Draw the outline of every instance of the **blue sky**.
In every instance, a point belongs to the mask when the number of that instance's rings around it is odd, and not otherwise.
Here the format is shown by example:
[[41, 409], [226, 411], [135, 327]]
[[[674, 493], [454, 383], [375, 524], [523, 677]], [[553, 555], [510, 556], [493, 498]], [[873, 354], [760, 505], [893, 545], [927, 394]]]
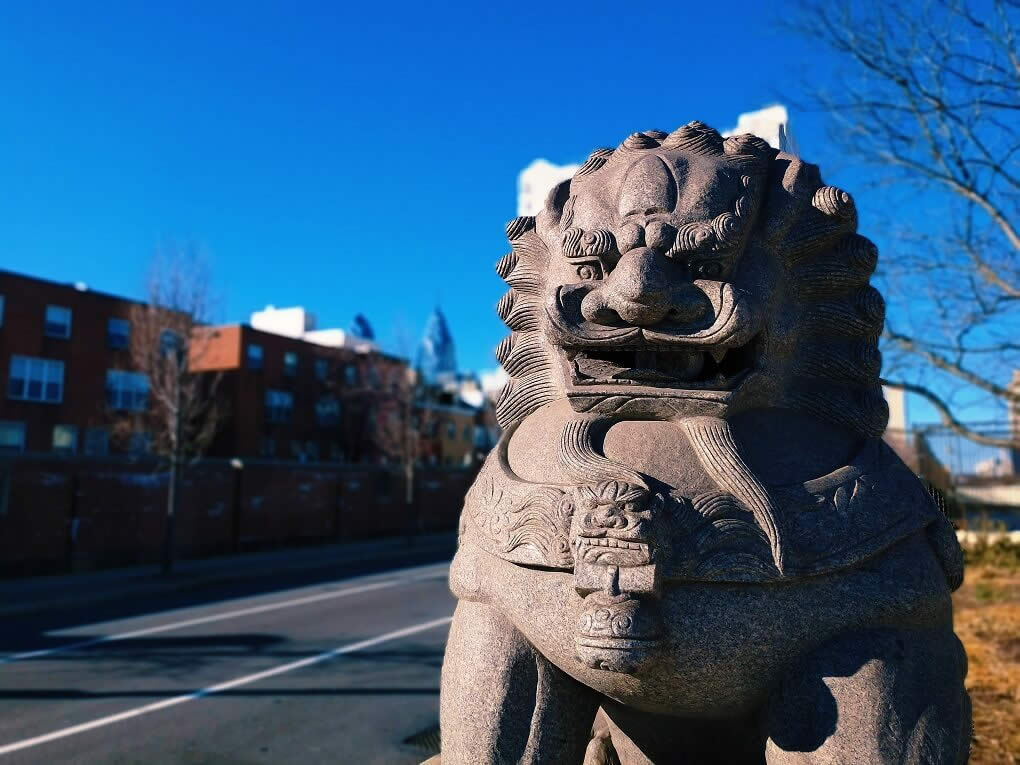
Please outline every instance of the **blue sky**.
[[[447, 314], [463, 369], [494, 367], [492, 349], [506, 331], [492, 310], [504, 289], [492, 266], [507, 249], [502, 225], [515, 215], [516, 173], [538, 156], [560, 163], [582, 160], [595, 146], [614, 145], [635, 129], [671, 129], [694, 118], [729, 129], [740, 112], [757, 109], [824, 77], [830, 61], [780, 30], [776, 19], [789, 6], [759, 2], [669, 4], [651, 3], [424, 4], [420, 3], [111, 3], [10, 3], [0, 8], [0, 70], [6, 73], [0, 132], [0, 166], [6, 187], [0, 210], [0, 266], [60, 281], [83, 281], [96, 289], [140, 297], [148, 259], [161, 238], [200, 242], [209, 252], [224, 321], [242, 321], [266, 304], [306, 306], [318, 315], [320, 326], [349, 326], [354, 313], [365, 312], [386, 347], [407, 353], [398, 336], [419, 337], [428, 313], [438, 300]], [[821, 164], [829, 182], [845, 182], [822, 137], [821, 117], [793, 111], [793, 127], [804, 157]], [[861, 230], [870, 234], [864, 202]]]

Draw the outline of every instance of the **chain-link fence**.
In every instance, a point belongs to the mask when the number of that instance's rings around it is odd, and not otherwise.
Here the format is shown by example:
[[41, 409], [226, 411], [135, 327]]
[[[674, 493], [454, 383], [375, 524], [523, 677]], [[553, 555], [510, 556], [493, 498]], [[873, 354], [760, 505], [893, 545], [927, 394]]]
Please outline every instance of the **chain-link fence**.
[[979, 443], [967, 438], [944, 425], [919, 425], [911, 429], [917, 441], [923, 442], [932, 456], [947, 470], [953, 484], [1020, 476], [1020, 438], [1015, 434], [1011, 434], [1008, 426], [1000, 422], [969, 423], [967, 427], [983, 436], [1005, 440], [1013, 439], [1015, 445], [1012, 449]]

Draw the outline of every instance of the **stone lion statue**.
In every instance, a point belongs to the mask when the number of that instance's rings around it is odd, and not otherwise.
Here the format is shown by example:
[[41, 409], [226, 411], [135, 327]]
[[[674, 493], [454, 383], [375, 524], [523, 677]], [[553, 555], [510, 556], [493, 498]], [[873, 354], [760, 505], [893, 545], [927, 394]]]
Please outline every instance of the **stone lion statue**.
[[970, 718], [964, 649], [953, 633], [950, 593], [962, 581], [962, 557], [952, 527], [920, 481], [880, 439], [888, 416], [879, 381], [883, 299], [869, 283], [878, 250], [856, 231], [856, 209], [848, 193], [823, 184], [817, 168], [750, 135], [727, 137], [696, 121], [673, 132], [636, 132], [615, 149], [596, 149], [571, 179], [554, 187], [538, 217], [519, 217], [506, 226], [512, 250], [497, 266], [510, 288], [497, 308], [512, 332], [496, 352], [510, 378], [497, 409], [505, 432], [466, 498], [449, 584], [458, 599], [441, 676], [442, 763], [497, 763], [960, 763], [968, 758]]

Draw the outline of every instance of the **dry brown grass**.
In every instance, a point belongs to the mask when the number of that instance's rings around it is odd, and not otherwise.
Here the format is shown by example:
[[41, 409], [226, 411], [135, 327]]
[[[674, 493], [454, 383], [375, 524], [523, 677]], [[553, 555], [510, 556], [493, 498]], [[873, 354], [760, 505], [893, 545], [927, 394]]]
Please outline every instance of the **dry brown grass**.
[[969, 669], [966, 684], [973, 703], [974, 732], [971, 765], [1017, 765], [1020, 761], [1020, 568], [1015, 565], [1001, 565], [1004, 561], [996, 560], [993, 566], [979, 559], [968, 565], [965, 583], [954, 595], [955, 629], [965, 646], [969, 659]]

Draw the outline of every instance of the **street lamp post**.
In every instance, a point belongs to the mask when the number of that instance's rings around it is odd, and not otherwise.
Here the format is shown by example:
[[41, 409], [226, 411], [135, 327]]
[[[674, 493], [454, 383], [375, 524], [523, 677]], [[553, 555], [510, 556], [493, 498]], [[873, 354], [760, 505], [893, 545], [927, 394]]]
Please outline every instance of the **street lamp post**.
[[180, 444], [182, 432], [181, 399], [182, 378], [187, 350], [185, 344], [179, 337], [164, 352], [168, 351], [174, 353], [174, 400], [172, 418], [170, 453], [170, 471], [167, 498], [167, 516], [162, 553], [161, 572], [165, 575], [171, 574], [173, 568], [176, 504], [177, 500], [180, 456]]

